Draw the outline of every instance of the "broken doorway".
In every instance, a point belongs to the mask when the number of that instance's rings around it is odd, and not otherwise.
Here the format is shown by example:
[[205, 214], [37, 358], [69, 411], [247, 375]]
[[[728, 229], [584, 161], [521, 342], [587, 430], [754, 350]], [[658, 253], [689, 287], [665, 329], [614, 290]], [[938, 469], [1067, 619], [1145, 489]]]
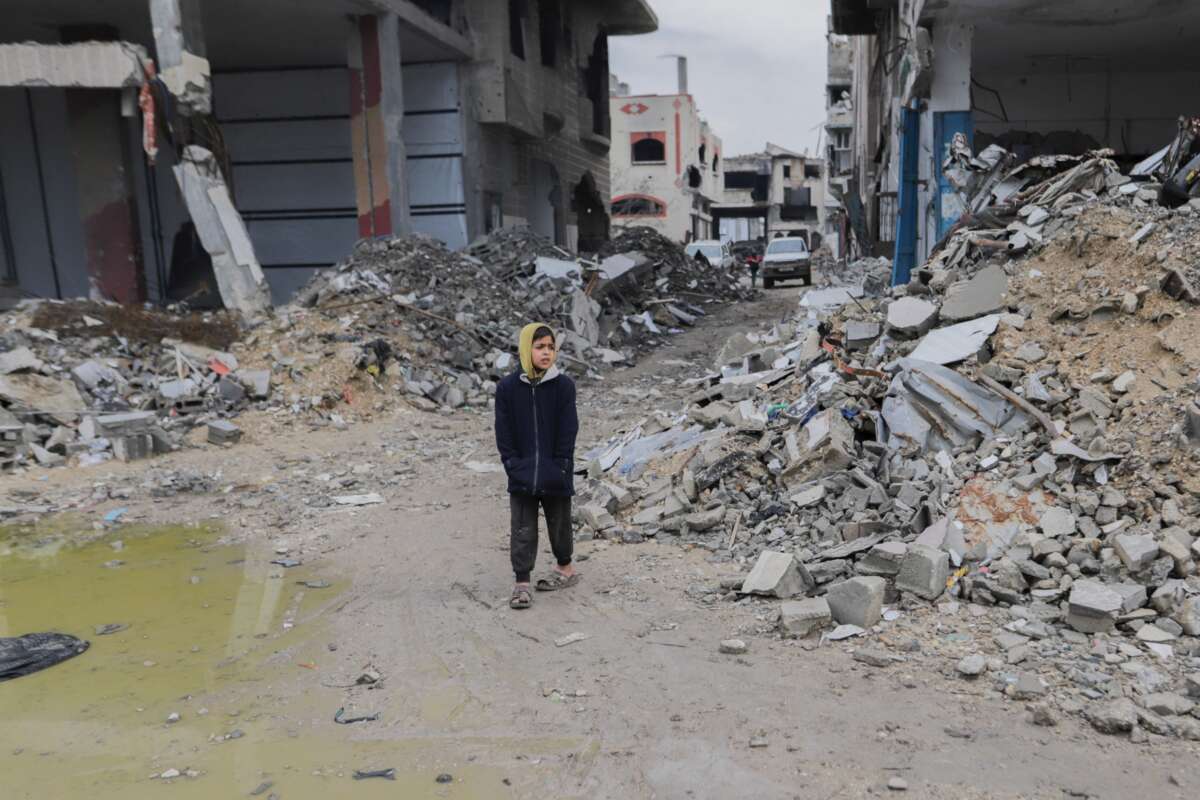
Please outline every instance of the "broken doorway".
[[528, 218], [531, 229], [536, 233], [556, 243], [560, 243], [558, 232], [562, 201], [559, 175], [553, 164], [536, 159], [531, 161], [530, 192]]
[[577, 215], [578, 235], [578, 251], [583, 252], [596, 252], [609, 237], [609, 219], [604, 201], [597, 188], [593, 176], [589, 172], [584, 174], [574, 190], [573, 197], [573, 208]]

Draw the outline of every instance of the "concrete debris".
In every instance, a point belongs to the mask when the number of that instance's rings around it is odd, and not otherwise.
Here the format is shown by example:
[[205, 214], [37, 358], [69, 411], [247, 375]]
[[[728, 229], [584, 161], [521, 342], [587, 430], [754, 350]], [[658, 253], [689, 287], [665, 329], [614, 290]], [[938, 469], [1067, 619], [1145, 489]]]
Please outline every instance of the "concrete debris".
[[816, 597], [797, 601], [784, 601], [780, 608], [780, 626], [785, 635], [803, 638], [826, 627], [832, 621], [832, 613], [825, 597]]
[[938, 314], [938, 308], [933, 304], [915, 297], [906, 296], [888, 305], [886, 322], [888, 331], [895, 336], [902, 338], [915, 338], [926, 334], [935, 324]]
[[930, 331], [920, 342], [917, 347], [911, 354], [912, 358], [942, 365], [958, 363], [981, 353], [990, 337], [994, 334], [1001, 319], [1001, 315], [989, 315], [980, 318]]
[[812, 578], [807, 578], [802, 567], [793, 555], [766, 550], [761, 553], [753, 568], [743, 583], [740, 590], [744, 594], [754, 594], [780, 598], [788, 598], [807, 593]]
[[833, 620], [840, 624], [854, 625], [865, 629], [870, 628], [880, 621], [887, 582], [881, 577], [870, 576], [853, 578], [830, 586], [826, 595]]
[[955, 322], [972, 319], [993, 313], [1003, 308], [1007, 298], [1008, 278], [1001, 266], [989, 266], [967, 281], [953, 284], [947, 288], [945, 298], [940, 310], [941, 317], [945, 320]]

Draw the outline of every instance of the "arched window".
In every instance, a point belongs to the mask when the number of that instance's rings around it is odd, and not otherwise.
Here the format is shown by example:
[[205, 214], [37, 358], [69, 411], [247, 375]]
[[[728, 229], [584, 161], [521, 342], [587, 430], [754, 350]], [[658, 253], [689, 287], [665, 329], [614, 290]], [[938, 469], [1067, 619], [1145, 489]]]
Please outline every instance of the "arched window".
[[632, 144], [632, 163], [662, 163], [666, 161], [665, 143], [657, 138], [646, 137], [639, 139]]
[[613, 199], [612, 205], [612, 213], [614, 217], [660, 217], [666, 215], [666, 204], [654, 197], [642, 195], [628, 195]]

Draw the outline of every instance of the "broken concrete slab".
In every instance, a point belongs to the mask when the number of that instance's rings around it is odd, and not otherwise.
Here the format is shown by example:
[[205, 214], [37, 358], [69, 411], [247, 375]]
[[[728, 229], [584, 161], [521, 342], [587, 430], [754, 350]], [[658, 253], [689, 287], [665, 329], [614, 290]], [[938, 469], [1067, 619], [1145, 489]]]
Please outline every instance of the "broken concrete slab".
[[831, 610], [825, 597], [817, 597], [796, 601], [784, 601], [781, 606], [780, 625], [785, 635], [803, 638], [829, 625], [832, 619]]
[[1116, 619], [1123, 606], [1123, 597], [1104, 584], [1097, 581], [1084, 579], [1075, 581], [1072, 585], [1068, 603], [1067, 625], [1082, 633], [1096, 633], [1109, 631], [1114, 627]]
[[215, 158], [209, 150], [195, 145], [185, 147], [180, 163], [174, 169], [177, 182], [201, 243], [211, 258], [214, 274], [225, 306], [255, 319], [270, 307], [270, 296], [265, 277], [256, 257], [243, 220], [235, 208]]
[[240, 428], [226, 420], [219, 419], [210, 421], [207, 426], [207, 441], [212, 444], [219, 444], [236, 443], [241, 439], [242, 433]]
[[946, 552], [915, 543], [909, 548], [902, 561], [900, 570], [895, 580], [896, 588], [901, 591], [908, 591], [927, 600], [934, 600], [944, 592], [949, 574], [949, 557]]
[[866, 556], [857, 563], [856, 570], [860, 575], [890, 577], [897, 575], [900, 571], [903, 560], [908, 550], [908, 545], [903, 542], [885, 542], [873, 546]]
[[29, 373], [0, 374], [0, 400], [7, 402], [13, 412], [26, 411], [39, 413], [49, 417], [61, 424], [75, 424], [87, 407], [75, 384], [71, 381]]
[[90, 41], [67, 44], [48, 44], [28, 42], [0, 44], [0, 87], [51, 87], [89, 89], [121, 89], [141, 86], [145, 79], [144, 65], [150, 60], [146, 48], [128, 41]]
[[936, 322], [938, 314], [937, 306], [927, 301], [911, 296], [906, 296], [891, 303], [887, 311], [887, 330], [893, 335], [899, 338], [915, 338], [923, 335], [930, 331]]
[[44, 366], [44, 362], [36, 356], [34, 352], [28, 347], [18, 347], [8, 351], [0, 353], [0, 375], [5, 375], [17, 372], [27, 371], [40, 372]]
[[266, 369], [238, 369], [233, 376], [241, 383], [253, 399], [268, 399], [271, 392], [271, 371]]
[[759, 556], [753, 568], [742, 584], [741, 593], [783, 598], [788, 598], [805, 594], [812, 589], [815, 584], [803, 566], [793, 555], [776, 551], [764, 550]]
[[879, 336], [881, 332], [881, 327], [879, 323], [866, 321], [851, 321], [846, 323], [844, 333], [844, 340], [846, 348], [851, 351], [862, 350], [870, 346]]
[[1139, 572], [1150, 566], [1158, 556], [1160, 549], [1158, 543], [1150, 536], [1130, 534], [1119, 534], [1114, 538], [1113, 545], [1118, 555], [1131, 572]]
[[913, 358], [941, 365], [946, 365], [956, 363], [976, 355], [984, 348], [989, 337], [995, 334], [1001, 315], [991, 315], [930, 331], [921, 341], [911, 355]]
[[881, 620], [882, 606], [886, 589], [886, 582], [883, 578], [874, 576], [852, 578], [830, 586], [827, 593], [827, 599], [833, 619], [840, 624], [848, 624], [869, 629]]
[[1045, 535], [1052, 537], [1068, 536], [1074, 534], [1076, 530], [1076, 517], [1066, 509], [1056, 506], [1046, 510], [1039, 521], [1039, 525]]
[[952, 322], [967, 320], [993, 313], [1003, 308], [1007, 298], [1008, 278], [1002, 267], [994, 265], [982, 270], [969, 280], [953, 284], [947, 288], [944, 301], [940, 312], [943, 319]]

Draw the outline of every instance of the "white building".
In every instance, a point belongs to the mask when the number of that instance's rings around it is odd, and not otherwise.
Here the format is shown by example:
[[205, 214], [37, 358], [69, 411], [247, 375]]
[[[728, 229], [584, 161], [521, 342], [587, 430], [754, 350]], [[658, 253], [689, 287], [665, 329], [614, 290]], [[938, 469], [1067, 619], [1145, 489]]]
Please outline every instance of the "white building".
[[711, 207], [720, 198], [723, 169], [721, 140], [701, 117], [694, 96], [685, 92], [672, 95], [613, 95], [610, 99], [612, 141], [610, 153], [613, 226], [646, 225], [677, 241], [684, 242], [715, 237]]

